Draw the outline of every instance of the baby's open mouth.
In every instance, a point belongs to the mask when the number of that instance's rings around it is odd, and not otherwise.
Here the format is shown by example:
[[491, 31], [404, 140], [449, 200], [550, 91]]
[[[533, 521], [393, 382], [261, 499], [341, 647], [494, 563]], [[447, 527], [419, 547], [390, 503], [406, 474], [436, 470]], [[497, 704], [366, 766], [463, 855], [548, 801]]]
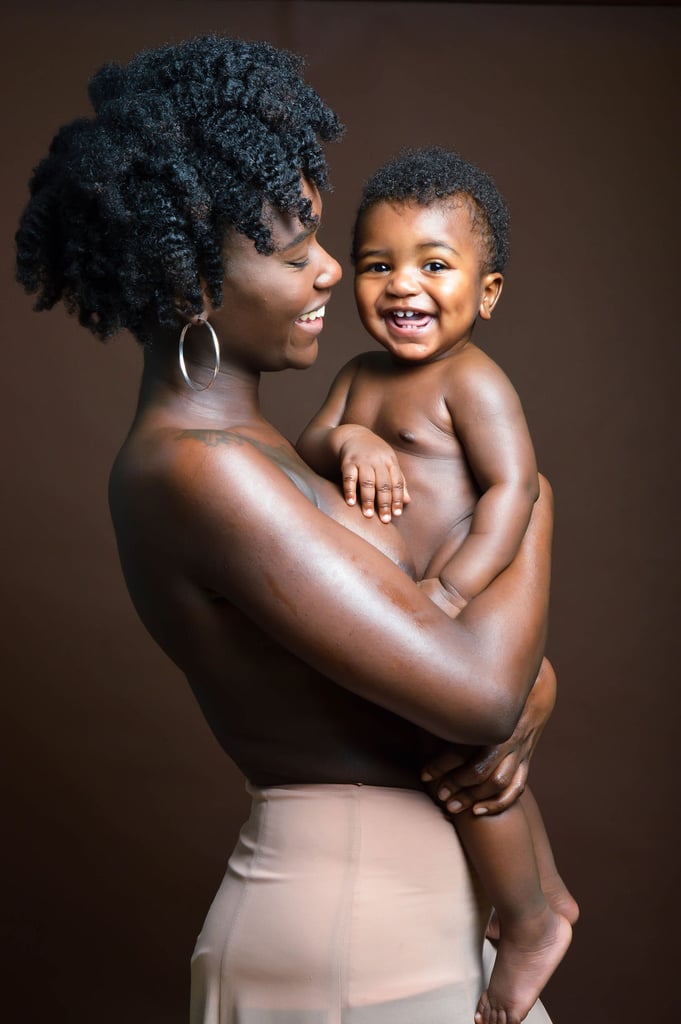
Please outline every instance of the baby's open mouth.
[[390, 321], [394, 326], [401, 330], [411, 330], [424, 327], [433, 319], [433, 315], [421, 311], [413, 310], [397, 310], [388, 312], [385, 316], [385, 319]]

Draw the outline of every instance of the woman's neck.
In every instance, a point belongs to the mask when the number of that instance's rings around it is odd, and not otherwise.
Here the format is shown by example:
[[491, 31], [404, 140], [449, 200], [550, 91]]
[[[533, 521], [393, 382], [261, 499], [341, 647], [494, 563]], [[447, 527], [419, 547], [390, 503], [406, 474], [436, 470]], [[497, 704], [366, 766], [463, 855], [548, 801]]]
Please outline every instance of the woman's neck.
[[[193, 390], [183, 378], [180, 372], [176, 346], [145, 346], [144, 366], [137, 413], [139, 417], [151, 409], [164, 412], [175, 421], [186, 421], [188, 425], [198, 427], [204, 425], [218, 430], [239, 424], [250, 424], [263, 421], [259, 393], [260, 375], [244, 368], [231, 366], [223, 362], [212, 384], [203, 390]], [[198, 376], [201, 384], [206, 374]]]

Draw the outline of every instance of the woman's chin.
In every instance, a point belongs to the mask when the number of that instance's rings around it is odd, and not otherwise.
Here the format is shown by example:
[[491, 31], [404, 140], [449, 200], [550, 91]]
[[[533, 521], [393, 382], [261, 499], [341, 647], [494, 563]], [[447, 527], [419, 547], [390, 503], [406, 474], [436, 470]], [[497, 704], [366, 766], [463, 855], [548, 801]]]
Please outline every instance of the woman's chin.
[[296, 346], [289, 349], [288, 356], [288, 367], [294, 369], [306, 369], [312, 366], [317, 360], [319, 349], [317, 338], [311, 340], [304, 346]]

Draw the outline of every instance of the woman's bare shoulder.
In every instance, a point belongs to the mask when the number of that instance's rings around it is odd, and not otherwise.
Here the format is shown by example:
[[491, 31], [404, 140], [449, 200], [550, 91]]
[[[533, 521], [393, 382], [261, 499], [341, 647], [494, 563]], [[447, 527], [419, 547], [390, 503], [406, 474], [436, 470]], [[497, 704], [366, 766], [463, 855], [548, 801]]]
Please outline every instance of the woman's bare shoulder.
[[[193, 535], [195, 540], [188, 548], [192, 553], [192, 572], [203, 572], [204, 553], [215, 549], [211, 539], [221, 550], [238, 531], [241, 546], [255, 549], [277, 530], [277, 525], [293, 514], [300, 523], [316, 510], [317, 497], [302, 463], [281, 435], [261, 436], [247, 429], [164, 428], [160, 431], [132, 433], [121, 450], [112, 469], [109, 492], [111, 510], [116, 530], [140, 538], [153, 536], [154, 544], [174, 550], [183, 536]], [[195, 543], [199, 533], [204, 542]]]

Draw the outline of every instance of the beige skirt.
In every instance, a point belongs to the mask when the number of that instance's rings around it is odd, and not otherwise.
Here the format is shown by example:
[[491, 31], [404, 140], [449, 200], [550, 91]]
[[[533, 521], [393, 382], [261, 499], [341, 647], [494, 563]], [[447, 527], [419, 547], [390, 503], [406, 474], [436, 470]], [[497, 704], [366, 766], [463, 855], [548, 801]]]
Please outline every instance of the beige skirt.
[[[192, 962], [191, 1024], [471, 1024], [483, 983], [482, 950], [489, 905], [472, 875], [455, 831], [425, 794], [409, 790], [358, 785], [314, 785], [250, 788], [253, 806], [196, 944]], [[539, 1003], [526, 1019], [529, 1024], [551, 1024]]]

